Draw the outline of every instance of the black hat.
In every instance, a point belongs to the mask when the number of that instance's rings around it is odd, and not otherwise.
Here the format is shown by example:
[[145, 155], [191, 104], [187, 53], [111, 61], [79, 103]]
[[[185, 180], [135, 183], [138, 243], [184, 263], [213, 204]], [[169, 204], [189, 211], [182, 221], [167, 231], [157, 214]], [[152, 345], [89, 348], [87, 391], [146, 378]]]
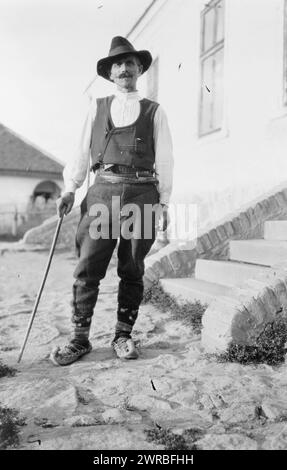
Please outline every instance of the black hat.
[[110, 71], [111, 67], [114, 62], [116, 57], [127, 55], [131, 54], [137, 56], [143, 67], [143, 73], [147, 71], [150, 66], [152, 62], [152, 57], [149, 51], [145, 50], [137, 51], [127, 39], [121, 36], [117, 36], [112, 39], [111, 45], [108, 57], [99, 60], [97, 64], [97, 74], [110, 81]]

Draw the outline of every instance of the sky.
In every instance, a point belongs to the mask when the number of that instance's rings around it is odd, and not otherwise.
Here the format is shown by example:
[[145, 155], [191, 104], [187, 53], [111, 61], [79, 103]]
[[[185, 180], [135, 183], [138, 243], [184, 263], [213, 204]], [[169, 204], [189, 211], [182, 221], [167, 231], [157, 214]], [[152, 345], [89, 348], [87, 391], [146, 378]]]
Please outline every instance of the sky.
[[[140, 16], [150, 4], [152, 0], [0, 0], [0, 122], [64, 163], [73, 158], [90, 100], [84, 90], [96, 75], [96, 64], [99, 59], [108, 55], [112, 36], [125, 36]], [[111, 85], [100, 77], [93, 87], [99, 96], [103, 96]]]

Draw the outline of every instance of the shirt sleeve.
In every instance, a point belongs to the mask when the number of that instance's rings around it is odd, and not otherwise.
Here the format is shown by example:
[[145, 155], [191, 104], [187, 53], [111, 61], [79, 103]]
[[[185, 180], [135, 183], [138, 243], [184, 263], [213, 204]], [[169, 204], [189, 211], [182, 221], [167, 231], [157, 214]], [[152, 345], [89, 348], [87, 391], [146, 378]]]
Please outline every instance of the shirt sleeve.
[[165, 112], [161, 106], [159, 106], [156, 111], [154, 118], [154, 134], [155, 156], [155, 169], [159, 183], [160, 203], [168, 205], [172, 190], [174, 161], [173, 156], [173, 150], [172, 139], [168, 123], [168, 120]]
[[93, 122], [96, 114], [96, 101], [92, 101], [89, 108], [88, 112], [85, 118], [84, 123], [80, 135], [79, 141], [74, 157], [65, 167], [63, 173], [65, 192], [74, 192], [81, 187], [84, 182], [86, 178], [89, 164], [90, 160], [90, 149], [92, 129]]

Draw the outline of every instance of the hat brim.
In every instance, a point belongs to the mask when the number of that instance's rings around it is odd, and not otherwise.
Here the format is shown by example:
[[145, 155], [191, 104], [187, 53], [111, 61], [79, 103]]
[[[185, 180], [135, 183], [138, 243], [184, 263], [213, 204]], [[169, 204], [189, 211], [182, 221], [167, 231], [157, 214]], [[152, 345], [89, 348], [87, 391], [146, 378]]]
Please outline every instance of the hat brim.
[[153, 59], [149, 51], [145, 50], [140, 51], [132, 51], [124, 53], [118, 54], [101, 59], [97, 63], [97, 71], [98, 75], [110, 81], [112, 81], [110, 78], [110, 72], [112, 64], [118, 59], [125, 56], [132, 55], [137, 56], [142, 65], [143, 69], [142, 73], [145, 73], [151, 65]]

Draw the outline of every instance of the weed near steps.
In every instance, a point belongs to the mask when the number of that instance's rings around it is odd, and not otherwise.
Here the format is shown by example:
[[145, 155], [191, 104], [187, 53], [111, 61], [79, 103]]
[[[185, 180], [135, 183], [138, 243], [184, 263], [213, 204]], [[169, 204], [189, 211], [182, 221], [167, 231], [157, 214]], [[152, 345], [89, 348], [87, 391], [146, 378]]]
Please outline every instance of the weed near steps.
[[285, 345], [287, 341], [287, 322], [285, 318], [279, 318], [271, 322], [266, 324], [264, 329], [258, 337], [253, 345], [236, 344], [231, 342], [226, 352], [218, 356], [219, 362], [238, 362], [244, 364], [265, 363], [269, 365], [277, 365], [283, 363], [285, 359], [286, 350]]
[[173, 320], [182, 321], [186, 326], [191, 326], [195, 333], [200, 333], [202, 327], [201, 320], [204, 313], [208, 305], [203, 304], [199, 301], [191, 302], [187, 302], [180, 304], [178, 304], [174, 297], [169, 294], [165, 292], [161, 285], [156, 281], [150, 288], [146, 289], [144, 293], [143, 304], [150, 303], [157, 307], [160, 311], [164, 312], [169, 311]]

